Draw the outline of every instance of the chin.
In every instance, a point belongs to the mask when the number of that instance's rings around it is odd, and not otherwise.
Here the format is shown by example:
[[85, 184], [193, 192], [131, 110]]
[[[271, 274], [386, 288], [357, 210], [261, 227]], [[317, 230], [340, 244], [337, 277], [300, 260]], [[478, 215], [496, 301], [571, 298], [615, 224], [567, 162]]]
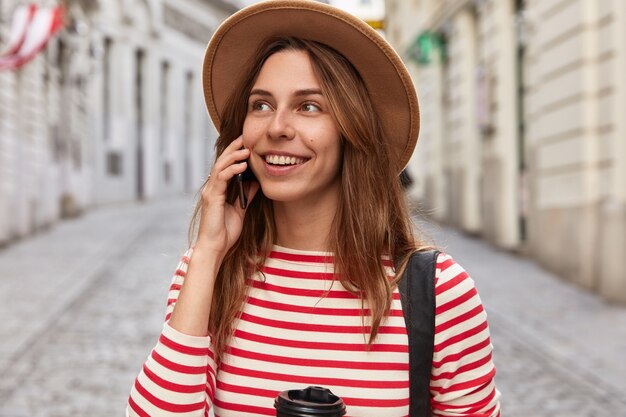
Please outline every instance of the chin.
[[269, 187], [263, 188], [262, 189], [264, 196], [273, 201], [280, 202], [290, 202], [299, 200], [302, 197], [301, 194], [296, 192], [292, 189], [291, 190], [277, 189], [274, 187]]

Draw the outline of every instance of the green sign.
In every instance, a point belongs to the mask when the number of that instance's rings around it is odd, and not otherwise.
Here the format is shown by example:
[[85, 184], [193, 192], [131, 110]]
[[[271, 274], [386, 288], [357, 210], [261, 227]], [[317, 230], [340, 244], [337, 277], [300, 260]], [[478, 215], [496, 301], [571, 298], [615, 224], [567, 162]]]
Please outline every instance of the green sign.
[[445, 59], [445, 47], [442, 36], [439, 34], [434, 32], [426, 31], [417, 36], [407, 52], [410, 59], [422, 65], [427, 65], [433, 60], [434, 54], [439, 53], [441, 59]]

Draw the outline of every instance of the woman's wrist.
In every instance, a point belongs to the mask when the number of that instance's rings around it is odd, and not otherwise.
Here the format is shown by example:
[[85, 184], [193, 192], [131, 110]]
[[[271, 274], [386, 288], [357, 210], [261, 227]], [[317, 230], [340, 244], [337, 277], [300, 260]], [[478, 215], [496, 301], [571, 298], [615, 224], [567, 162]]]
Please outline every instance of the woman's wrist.
[[203, 262], [208, 262], [214, 266], [217, 267], [216, 271], [218, 270], [225, 256], [226, 251], [223, 243], [218, 243], [213, 241], [208, 238], [198, 237], [198, 238], [193, 246], [193, 252], [192, 256], [197, 253], [197, 258], [203, 257]]
[[170, 326], [181, 333], [194, 336], [206, 336], [207, 332], [215, 280], [221, 264], [222, 259], [217, 252], [197, 242], [191, 255], [187, 271], [176, 303], [169, 322]]
[[224, 257], [220, 251], [216, 250], [210, 246], [206, 246], [197, 242], [190, 257], [187, 273], [185, 279], [185, 283], [192, 282], [195, 287], [200, 287], [205, 288], [211, 292], [222, 262]]

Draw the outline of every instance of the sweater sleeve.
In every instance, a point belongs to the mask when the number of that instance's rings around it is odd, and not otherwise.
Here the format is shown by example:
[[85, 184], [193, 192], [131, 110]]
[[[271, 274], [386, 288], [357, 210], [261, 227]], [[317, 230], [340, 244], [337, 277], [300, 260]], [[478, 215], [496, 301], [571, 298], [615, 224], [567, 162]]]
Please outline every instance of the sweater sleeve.
[[494, 385], [495, 367], [492, 360], [492, 348], [486, 314], [474, 283], [465, 270], [446, 254], [440, 254], [437, 261], [436, 281], [435, 285], [436, 305], [435, 337], [431, 383], [432, 408], [434, 416], [453, 416], [496, 417], [500, 415], [499, 393]]
[[204, 417], [211, 405], [215, 388], [216, 365], [211, 347], [210, 337], [200, 337], [183, 334], [169, 326], [168, 322], [186, 274], [192, 250], [190, 249], [183, 257], [176, 270], [170, 286], [164, 326], [157, 343], [144, 364], [131, 390], [126, 411], [127, 417], [144, 416], [157, 417], [166, 416]]

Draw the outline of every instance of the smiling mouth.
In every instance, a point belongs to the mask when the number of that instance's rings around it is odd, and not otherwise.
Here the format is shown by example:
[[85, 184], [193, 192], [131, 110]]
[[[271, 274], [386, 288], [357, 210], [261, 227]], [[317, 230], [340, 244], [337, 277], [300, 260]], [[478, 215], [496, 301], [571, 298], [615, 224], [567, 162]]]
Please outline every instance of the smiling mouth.
[[271, 165], [278, 165], [282, 166], [291, 165], [299, 165], [304, 163], [308, 159], [297, 157], [292, 156], [276, 155], [265, 155], [265, 162]]

